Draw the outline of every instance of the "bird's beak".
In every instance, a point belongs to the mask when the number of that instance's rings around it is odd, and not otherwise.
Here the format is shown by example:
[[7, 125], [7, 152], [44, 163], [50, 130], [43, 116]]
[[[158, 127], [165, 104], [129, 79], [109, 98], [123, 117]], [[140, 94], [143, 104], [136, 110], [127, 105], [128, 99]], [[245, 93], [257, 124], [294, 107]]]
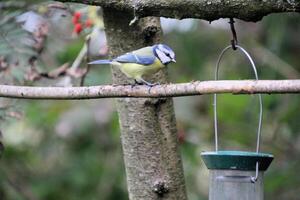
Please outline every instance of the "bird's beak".
[[170, 60], [175, 63], [176, 63], [176, 60], [174, 59]]

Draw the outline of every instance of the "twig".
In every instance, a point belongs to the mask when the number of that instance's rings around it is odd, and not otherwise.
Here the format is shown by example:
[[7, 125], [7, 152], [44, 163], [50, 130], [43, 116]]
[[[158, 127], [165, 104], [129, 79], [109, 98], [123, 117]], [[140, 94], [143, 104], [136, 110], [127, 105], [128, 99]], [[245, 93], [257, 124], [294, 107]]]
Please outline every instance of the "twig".
[[77, 69], [80, 65], [82, 61], [86, 55], [88, 50], [87, 51], [87, 47], [86, 42], [80, 51], [78, 55], [73, 63], [71, 67], [71, 70], [76, 71]]
[[150, 88], [147, 86], [137, 86], [133, 87], [130, 85], [125, 86], [119, 85], [107, 85], [84, 87], [38, 87], [18, 86], [0, 85], [0, 97], [31, 99], [82, 99], [105, 98], [132, 97], [132, 98], [153, 97], [170, 97], [189, 96], [206, 94], [221, 93], [244, 94], [267, 93], [267, 94], [276, 93], [300, 93], [300, 79], [293, 80], [261, 80], [257, 81], [253, 80], [231, 81], [227, 80], [213, 81], [198, 81], [189, 83], [169, 84], [160, 85]]
[[74, 70], [71, 68], [69, 68], [69, 63], [66, 63], [61, 66], [51, 71], [47, 72], [38, 72], [33, 66], [31, 69], [25, 76], [26, 80], [34, 81], [39, 80], [42, 78], [52, 79], [56, 79], [56, 78], [67, 75], [73, 78], [80, 78], [85, 74], [87, 69], [78, 69]]
[[85, 44], [86, 48], [86, 61], [87, 65], [86, 70], [82, 77], [80, 82], [80, 86], [83, 86], [84, 84], [84, 83], [86, 76], [90, 70], [91, 65], [89, 64], [90, 60], [90, 56], [89, 58], [90, 54], [89, 50], [90, 48], [90, 44], [91, 36], [87, 36]]

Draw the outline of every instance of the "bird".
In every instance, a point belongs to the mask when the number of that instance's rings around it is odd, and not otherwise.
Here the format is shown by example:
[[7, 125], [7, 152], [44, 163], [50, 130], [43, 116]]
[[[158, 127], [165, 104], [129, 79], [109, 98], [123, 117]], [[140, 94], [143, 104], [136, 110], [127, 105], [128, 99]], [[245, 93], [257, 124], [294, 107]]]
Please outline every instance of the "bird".
[[144, 47], [140, 49], [127, 53], [110, 60], [98, 60], [90, 62], [89, 64], [109, 64], [118, 67], [121, 71], [123, 73], [129, 78], [133, 78], [136, 84], [144, 84], [148, 86], [153, 86], [158, 84], [156, 83], [151, 83], [143, 79], [143, 76], [147, 75], [151, 75], [157, 72], [161, 69], [165, 67], [172, 62], [176, 62], [175, 58], [175, 54], [173, 50], [169, 46], [165, 44], [154, 44], [156, 45]]

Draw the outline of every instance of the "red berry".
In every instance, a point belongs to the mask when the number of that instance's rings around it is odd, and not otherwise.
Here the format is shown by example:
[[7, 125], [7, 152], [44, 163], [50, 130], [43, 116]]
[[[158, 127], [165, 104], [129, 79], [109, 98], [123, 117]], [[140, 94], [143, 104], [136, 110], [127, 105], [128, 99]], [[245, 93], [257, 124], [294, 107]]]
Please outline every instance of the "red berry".
[[79, 20], [74, 16], [72, 18], [72, 22], [75, 26], [76, 22], [77, 24]]
[[85, 22], [85, 26], [87, 27], [91, 27], [93, 24], [93, 23], [91, 19], [87, 19]]
[[81, 13], [80, 12], [76, 12], [73, 14], [72, 21], [74, 25], [78, 23], [79, 23], [79, 21], [81, 17]]
[[77, 11], [78, 12], [74, 12], [74, 18], [75, 16], [78, 20], [81, 16], [81, 13]]
[[78, 34], [82, 32], [80, 31], [84, 30], [82, 29], [82, 25], [80, 23], [76, 23], [74, 27], [73, 33], [74, 32]]

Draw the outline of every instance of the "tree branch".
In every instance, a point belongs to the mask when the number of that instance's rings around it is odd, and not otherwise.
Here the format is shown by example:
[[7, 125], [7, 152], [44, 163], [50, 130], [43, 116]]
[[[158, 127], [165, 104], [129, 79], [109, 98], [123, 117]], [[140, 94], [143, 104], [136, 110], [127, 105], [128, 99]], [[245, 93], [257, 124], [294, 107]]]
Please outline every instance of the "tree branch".
[[274, 93], [300, 93], [300, 79], [296, 79], [294, 80], [261, 80], [257, 81], [253, 80], [249, 80], [235, 81], [231, 80], [209, 81], [199, 81], [188, 83], [170, 84], [166, 84], [152, 87], [151, 89], [147, 86], [137, 86], [133, 87], [129, 85], [125, 86], [119, 85], [108, 85], [84, 87], [38, 87], [18, 86], [0, 85], [0, 97], [18, 98], [27, 99], [82, 99], [105, 98], [130, 97], [134, 98], [149, 97], [170, 97], [189, 96], [206, 94], [221, 93], [246, 94], [265, 93], [269, 94]]
[[197, 18], [212, 21], [221, 18], [236, 18], [248, 21], [259, 21], [265, 16], [272, 13], [289, 12], [300, 12], [300, 1], [296, 0], [269, 0], [265, 1], [255, 0], [229, 0], [225, 1], [217, 0], [191, 0], [187, 1], [177, 0], [126, 0], [91, 0], [87, 1], [77, 0], [58, 0], [64, 2], [82, 3], [101, 6], [104, 8], [108, 8], [120, 11], [131, 12], [133, 13], [134, 7], [136, 10], [135, 12], [138, 17], [154, 16], [174, 18], [180, 19], [185, 18]]

